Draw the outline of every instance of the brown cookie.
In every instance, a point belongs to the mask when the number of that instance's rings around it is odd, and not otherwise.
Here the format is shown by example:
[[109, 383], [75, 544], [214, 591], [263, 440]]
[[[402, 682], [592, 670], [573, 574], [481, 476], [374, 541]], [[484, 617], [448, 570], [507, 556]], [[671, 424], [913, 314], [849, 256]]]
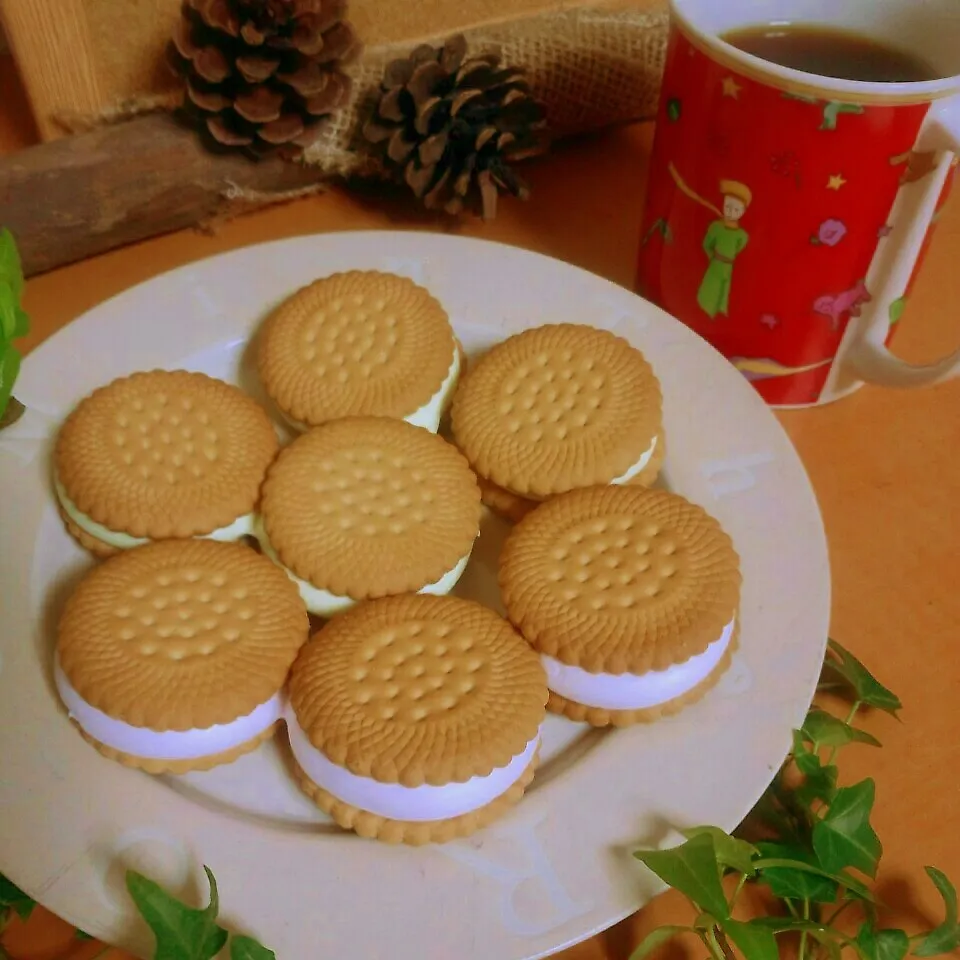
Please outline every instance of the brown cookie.
[[378, 416], [405, 419], [435, 432], [455, 387], [459, 369], [460, 354], [445, 309], [427, 290], [404, 277], [373, 271], [351, 271], [322, 278], [296, 292], [268, 316], [260, 335], [257, 357], [259, 375], [265, 389], [286, 419], [301, 430], [349, 416]]
[[275, 565], [244, 545], [202, 540], [169, 540], [124, 551], [89, 571], [69, 598], [59, 622], [55, 673], [58, 689], [75, 723], [108, 757], [155, 772], [204, 769], [223, 758], [234, 758], [269, 734], [281, 716], [280, 694], [289, 668], [308, 634], [308, 616], [293, 584]]
[[93, 392], [74, 409], [59, 431], [54, 452], [55, 486], [61, 512], [80, 543], [99, 556], [154, 540], [208, 536], [236, 540], [249, 530], [265, 471], [278, 449], [277, 433], [265, 411], [237, 388], [200, 373], [156, 370], [123, 377]]
[[530, 329], [505, 340], [483, 355], [461, 382], [451, 408], [451, 429], [456, 442], [478, 474], [496, 485], [528, 499], [540, 500], [569, 490], [629, 477], [650, 453], [654, 438], [661, 430], [661, 393], [658, 379], [641, 352], [616, 335], [584, 325], [558, 324]]
[[303, 786], [341, 825], [380, 839], [416, 843], [463, 836], [518, 799], [533, 773], [547, 694], [544, 672], [535, 654], [507, 622], [480, 604], [454, 598], [407, 595], [366, 602], [329, 623], [303, 649], [291, 672], [289, 731]]
[[302, 435], [284, 450], [270, 469], [263, 487], [261, 543], [264, 551], [296, 577], [310, 611], [327, 617], [361, 600], [410, 592], [447, 593], [460, 577], [479, 531], [481, 504], [475, 476], [456, 448], [436, 435], [396, 419], [367, 417], [336, 420]]
[[[510, 522], [517, 523], [538, 506], [542, 501], [531, 500], [518, 496], [482, 477], [478, 477], [482, 501], [490, 510]], [[658, 480], [666, 455], [665, 433], [661, 432], [658, 436], [654, 451], [649, 461], [636, 476], [626, 481], [624, 485], [633, 486], [652, 487]]]

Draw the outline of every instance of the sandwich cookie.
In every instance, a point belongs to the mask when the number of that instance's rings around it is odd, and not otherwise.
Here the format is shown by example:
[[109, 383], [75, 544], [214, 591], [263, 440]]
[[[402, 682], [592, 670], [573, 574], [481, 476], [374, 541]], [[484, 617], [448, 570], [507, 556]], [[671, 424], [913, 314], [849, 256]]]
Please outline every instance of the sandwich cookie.
[[521, 521], [508, 535], [501, 556], [499, 577], [502, 599], [509, 619], [541, 656], [551, 692], [549, 710], [598, 726], [650, 721], [674, 712], [702, 697], [726, 670], [737, 643], [741, 577], [738, 558], [730, 538], [706, 511], [673, 493], [630, 486], [604, 486], [573, 491], [547, 501]]
[[261, 332], [257, 359], [260, 378], [265, 390], [289, 424], [300, 431], [340, 418], [352, 416], [395, 417], [436, 432], [458, 381], [462, 354], [442, 305], [426, 290], [407, 278], [374, 271], [351, 271], [320, 279], [293, 294], [268, 317]]
[[[538, 506], [543, 501], [531, 500], [517, 495], [479, 476], [478, 483], [480, 488], [482, 501], [491, 511], [510, 522], [517, 523]], [[666, 444], [663, 430], [656, 436], [654, 452], [647, 464], [637, 475], [626, 481], [626, 485], [647, 487], [651, 487], [658, 481], [666, 456]]]
[[365, 603], [330, 622], [304, 647], [291, 672], [287, 727], [301, 788], [340, 825], [365, 837], [417, 845], [463, 837], [497, 817], [518, 801], [534, 776], [547, 691], [544, 673], [536, 655], [506, 621], [478, 603], [448, 597], [402, 596]]
[[253, 515], [266, 469], [278, 451], [277, 433], [265, 410], [237, 388], [201, 373], [155, 370], [124, 377], [94, 391], [77, 406], [60, 429], [54, 452], [54, 483], [60, 513], [70, 534], [85, 548], [100, 558], [156, 540], [198, 537], [234, 541], [253, 533]]
[[558, 324], [530, 329], [499, 343], [478, 360], [458, 389], [450, 412], [453, 438], [477, 473], [493, 484], [525, 499], [541, 500], [569, 490], [597, 484], [626, 483], [641, 474], [654, 457], [662, 424], [661, 385], [641, 352], [614, 334], [582, 325]]
[[297, 585], [310, 612], [328, 618], [363, 600], [403, 593], [446, 594], [455, 586], [467, 564], [479, 530], [481, 506], [477, 480], [462, 455], [443, 438], [401, 420], [367, 417], [336, 420], [302, 435], [284, 449], [269, 470], [263, 488], [257, 535], [264, 553], [284, 568]]
[[244, 545], [203, 540], [174, 540], [147, 545], [120, 553], [88, 572], [68, 600], [59, 623], [54, 672], [59, 695], [82, 735], [106, 757], [153, 774], [205, 770], [237, 759], [271, 736], [284, 710], [282, 691], [288, 671], [309, 632], [308, 616], [294, 586], [271, 562]]

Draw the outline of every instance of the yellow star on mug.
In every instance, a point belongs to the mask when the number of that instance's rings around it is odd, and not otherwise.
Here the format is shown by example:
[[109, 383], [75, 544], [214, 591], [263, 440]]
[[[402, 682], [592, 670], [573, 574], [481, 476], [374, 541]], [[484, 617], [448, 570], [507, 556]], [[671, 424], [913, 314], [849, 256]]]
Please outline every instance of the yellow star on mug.
[[827, 188], [833, 190], [840, 190], [848, 181], [840, 174], [836, 174], [829, 177]]
[[731, 75], [722, 80], [723, 95], [734, 99], [738, 99], [738, 95], [742, 88]]

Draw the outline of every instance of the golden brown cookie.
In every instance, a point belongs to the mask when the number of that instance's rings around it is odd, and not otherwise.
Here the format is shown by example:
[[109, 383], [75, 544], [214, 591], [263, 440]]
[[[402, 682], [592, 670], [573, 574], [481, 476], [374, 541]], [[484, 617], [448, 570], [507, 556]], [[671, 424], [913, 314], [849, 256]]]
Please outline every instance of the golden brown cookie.
[[69, 597], [59, 622], [55, 670], [56, 685], [72, 719], [106, 756], [157, 773], [201, 769], [236, 758], [269, 734], [282, 715], [281, 691], [288, 671], [308, 633], [307, 613], [294, 585], [275, 565], [244, 545], [203, 540], [170, 540], [126, 550], [92, 569]]
[[291, 425], [303, 429], [348, 416], [380, 416], [404, 419], [435, 432], [455, 387], [460, 368], [460, 354], [445, 309], [427, 290], [405, 277], [374, 271], [351, 271], [322, 278], [296, 292], [269, 315], [260, 334], [257, 357], [259, 374], [265, 390]]
[[538, 501], [575, 488], [627, 479], [639, 472], [652, 456], [653, 439], [661, 429], [662, 403], [659, 381], [641, 352], [616, 335], [584, 325], [562, 324], [532, 328], [509, 338], [485, 353], [461, 382], [451, 408], [451, 429], [456, 442], [478, 474], [508, 491]]
[[69, 530], [84, 547], [101, 556], [153, 540], [209, 536], [219, 539], [238, 539], [250, 531], [263, 477], [279, 446], [276, 432], [264, 409], [237, 388], [200, 373], [156, 370], [121, 378], [93, 392], [74, 409], [59, 431], [54, 452], [54, 483], [60, 509]]
[[[483, 503], [495, 513], [510, 522], [517, 523], [538, 506], [542, 501], [530, 500], [519, 496], [481, 477], [477, 477]], [[658, 436], [654, 452], [646, 466], [634, 477], [626, 481], [625, 485], [633, 486], [652, 487], [658, 479], [665, 460], [666, 450], [665, 434], [661, 432]]]
[[342, 825], [382, 839], [415, 843], [463, 836], [518, 799], [533, 773], [547, 694], [544, 672], [535, 653], [505, 620], [477, 603], [454, 598], [405, 595], [368, 602], [331, 621], [302, 650], [291, 672], [288, 730], [302, 785]]
[[397, 419], [366, 417], [335, 420], [299, 437], [282, 452], [269, 471], [262, 492], [260, 538], [263, 549], [295, 577], [310, 611], [323, 616], [332, 615], [360, 600], [410, 592], [446, 593], [455, 585], [466, 564], [479, 530], [481, 503], [475, 476], [456, 447], [434, 434]]
[[676, 494], [633, 486], [597, 486], [557, 496], [533, 511], [512, 530], [503, 548], [499, 573], [501, 596], [509, 618], [542, 657], [552, 693], [586, 707], [642, 719], [645, 713], [686, 695], [722, 668], [736, 629], [741, 581], [738, 557], [726, 532], [702, 509]]

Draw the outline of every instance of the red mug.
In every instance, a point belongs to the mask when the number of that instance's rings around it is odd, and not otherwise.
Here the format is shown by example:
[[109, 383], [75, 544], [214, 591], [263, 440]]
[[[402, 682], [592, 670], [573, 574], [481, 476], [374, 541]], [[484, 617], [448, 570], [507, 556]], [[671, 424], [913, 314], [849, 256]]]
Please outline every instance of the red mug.
[[[960, 351], [932, 365], [912, 366], [894, 356], [888, 347], [951, 183], [960, 147], [960, 3], [948, 0], [671, 0], [671, 28], [642, 230], [637, 291], [688, 325], [728, 358], [772, 406], [806, 407], [843, 397], [865, 382], [904, 387], [928, 385], [960, 375]], [[745, 53], [720, 38], [728, 33], [760, 22], [825, 26], [850, 30], [921, 56], [943, 79], [906, 83], [880, 83], [834, 79], [787, 68]]]

